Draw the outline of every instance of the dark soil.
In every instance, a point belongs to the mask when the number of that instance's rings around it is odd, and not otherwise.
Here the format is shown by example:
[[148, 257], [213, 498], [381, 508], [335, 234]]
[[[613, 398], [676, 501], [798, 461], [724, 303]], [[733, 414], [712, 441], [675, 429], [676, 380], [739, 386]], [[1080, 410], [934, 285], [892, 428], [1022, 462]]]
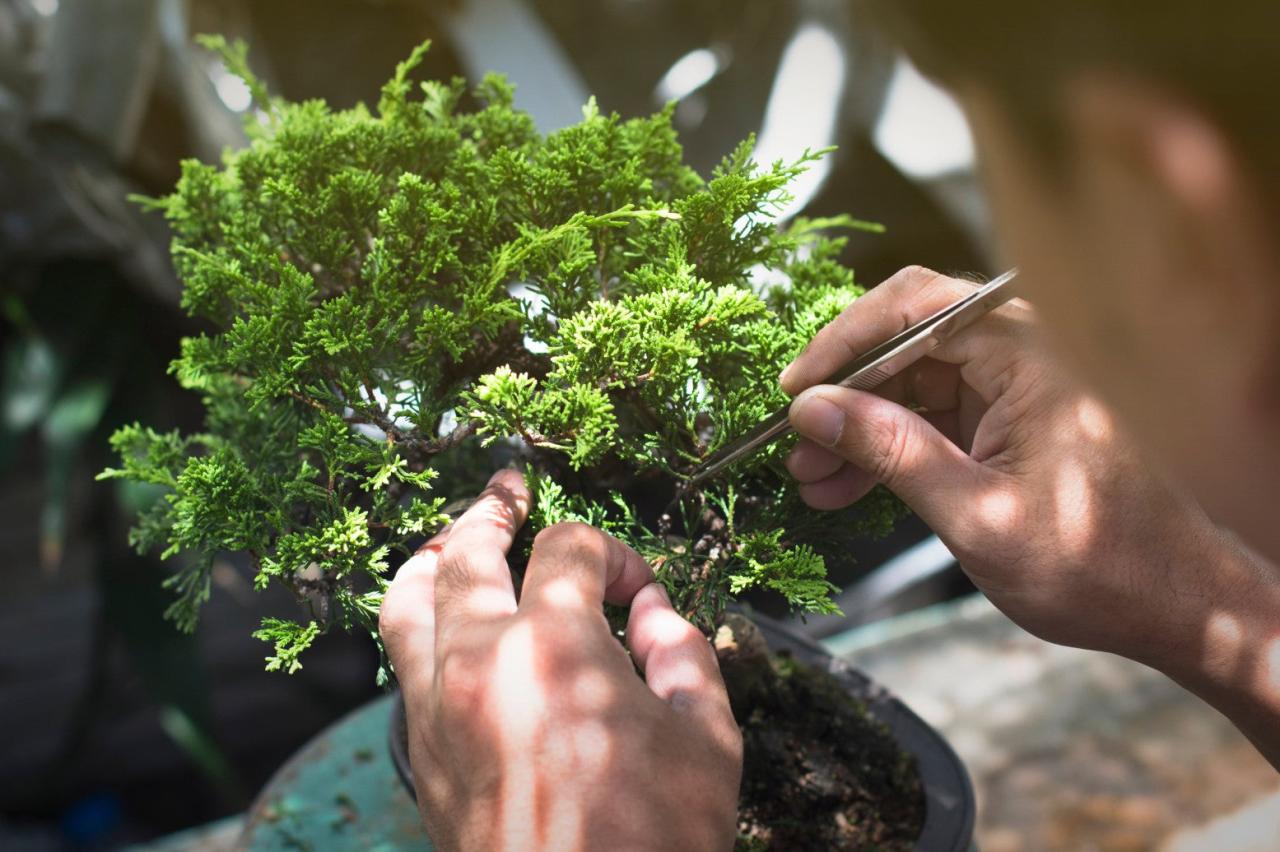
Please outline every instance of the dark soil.
[[716, 642], [734, 710], [744, 736], [744, 769], [739, 810], [738, 850], [910, 850], [923, 827], [924, 797], [913, 758], [901, 750], [884, 725], [878, 721], [829, 674], [796, 662], [787, 655], [769, 655], [757, 633], [743, 641], [742, 632], [756, 630], [748, 623], [731, 625], [732, 639], [723, 629]]

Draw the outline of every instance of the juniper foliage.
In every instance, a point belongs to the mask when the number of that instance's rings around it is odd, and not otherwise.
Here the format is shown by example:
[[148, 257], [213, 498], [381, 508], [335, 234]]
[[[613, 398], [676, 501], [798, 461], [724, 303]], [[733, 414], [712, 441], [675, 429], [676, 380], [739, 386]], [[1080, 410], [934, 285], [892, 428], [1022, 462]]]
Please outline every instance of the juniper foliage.
[[813, 334], [863, 291], [839, 260], [841, 228], [870, 227], [845, 217], [779, 227], [772, 219], [792, 180], [824, 151], [761, 168], [746, 140], [705, 180], [684, 164], [670, 110], [627, 121], [587, 103], [580, 124], [541, 137], [502, 77], [488, 76], [469, 92], [464, 81], [410, 83], [426, 44], [398, 66], [374, 110], [274, 100], [249, 70], [243, 47], [209, 39], [252, 90], [257, 108], [247, 149], [226, 152], [220, 166], [187, 161], [172, 195], [144, 201], [168, 217], [185, 310], [208, 322], [209, 332], [184, 341], [172, 374], [205, 401], [206, 430], [196, 435], [162, 434], [137, 424], [113, 435], [122, 464], [102, 476], [163, 485], [166, 495], [140, 516], [131, 538], [136, 547], [186, 555], [168, 582], [177, 594], [169, 615], [183, 628], [193, 630], [218, 551], [245, 551], [256, 567], [258, 588], [279, 581], [310, 603], [311, 618], [266, 621], [257, 635], [274, 646], [267, 668], [296, 672], [301, 651], [330, 626], [375, 630], [391, 560], [449, 521], [448, 501], [474, 493], [497, 462], [524, 465], [535, 498], [529, 529], [576, 518], [606, 528], [650, 558], [679, 608], [709, 631], [728, 600], [754, 587], [770, 588], [803, 612], [833, 611], [826, 562], [842, 555], [847, 539], [887, 531], [902, 507], [882, 492], [844, 513], [819, 516], [802, 508], [773, 448], [705, 487], [689, 487], [686, 476], [707, 455], [784, 402], [776, 376]]

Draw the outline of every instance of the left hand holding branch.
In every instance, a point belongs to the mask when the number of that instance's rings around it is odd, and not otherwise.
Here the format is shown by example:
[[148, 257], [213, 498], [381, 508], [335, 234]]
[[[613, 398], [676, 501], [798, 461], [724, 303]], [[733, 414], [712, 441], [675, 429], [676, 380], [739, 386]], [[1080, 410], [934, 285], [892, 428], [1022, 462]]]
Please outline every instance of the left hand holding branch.
[[[514, 535], [527, 518], [530, 496], [518, 471], [499, 471], [473, 507], [405, 564], [388, 590], [379, 626], [403, 690], [409, 727], [409, 747], [419, 804], [434, 844], [442, 850], [729, 849], [734, 843], [742, 745], [712, 648], [700, 632], [677, 614], [643, 558], [621, 542], [584, 524], [561, 524], [537, 535], [518, 604], [506, 560]], [[610, 632], [602, 603], [631, 606], [626, 635], [632, 658]], [[639, 679], [631, 658], [645, 673]]]

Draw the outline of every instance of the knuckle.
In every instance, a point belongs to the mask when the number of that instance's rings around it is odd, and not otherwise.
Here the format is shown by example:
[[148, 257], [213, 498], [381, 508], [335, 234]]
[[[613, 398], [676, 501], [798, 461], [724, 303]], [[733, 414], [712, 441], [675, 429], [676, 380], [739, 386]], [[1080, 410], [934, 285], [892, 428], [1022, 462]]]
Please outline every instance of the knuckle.
[[887, 283], [897, 288], [911, 292], [925, 289], [934, 282], [944, 278], [941, 274], [929, 268], [919, 265], [909, 265], [898, 272]]
[[952, 301], [963, 296], [976, 289], [978, 285], [971, 281], [950, 277], [927, 269], [915, 281], [911, 303], [917, 305], [924, 303], [932, 307], [935, 301]]
[[741, 765], [744, 754], [744, 741], [741, 728], [737, 725], [730, 710], [727, 717], [727, 724], [723, 725], [724, 732], [723, 736], [725, 744], [726, 756], [734, 765]]
[[567, 521], [558, 523], [544, 529], [538, 536], [551, 540], [579, 543], [595, 535], [595, 529], [584, 523], [576, 521]]
[[407, 614], [399, 596], [395, 592], [394, 584], [389, 589], [385, 597], [379, 612], [378, 623], [379, 632], [384, 638], [396, 637], [403, 634], [407, 627]]
[[561, 625], [556, 625], [556, 629], [539, 631], [534, 640], [534, 656], [545, 666], [547, 671], [562, 673], [572, 671], [581, 667], [584, 661], [584, 650], [594, 638], [598, 638], [598, 632], [586, 629], [582, 623], [571, 618]]
[[455, 546], [445, 548], [438, 566], [437, 583], [461, 589], [469, 588], [476, 570], [475, 559], [467, 550]]
[[922, 265], [914, 264], [905, 267], [898, 273], [904, 280], [927, 281], [939, 277], [939, 273], [934, 270]]
[[695, 680], [701, 687], [724, 688], [716, 653], [710, 641], [700, 630], [683, 617], [673, 614], [660, 628], [658, 634], [647, 637], [650, 651], [659, 653], [671, 659], [681, 660], [692, 666], [691, 673], [696, 672]]
[[387, 643], [389, 647], [398, 644], [400, 639], [411, 632], [421, 621], [424, 614], [417, 600], [403, 583], [399, 584], [393, 581], [389, 587], [379, 610], [378, 619], [378, 627], [379, 633]]
[[899, 479], [903, 474], [909, 448], [912, 444], [914, 430], [909, 421], [898, 418], [885, 418], [874, 422], [871, 426], [871, 439], [867, 444], [867, 462], [870, 472], [882, 483], [891, 483]]
[[534, 538], [534, 549], [575, 552], [600, 550], [602, 545], [601, 536], [598, 530], [584, 523], [578, 522], [562, 522], [543, 529]]
[[856, 299], [844, 307], [840, 313], [816, 335], [803, 351], [802, 355], [811, 351], [829, 353], [845, 350], [857, 345], [849, 340], [867, 320], [864, 314], [865, 305], [861, 307]]
[[691, 653], [709, 659], [714, 655], [710, 644], [700, 630], [682, 616], [677, 616], [678, 623], [673, 623], [669, 633], [669, 640], [672, 645], [682, 647], [688, 647]]
[[482, 698], [487, 679], [484, 662], [474, 654], [460, 650], [451, 650], [440, 657], [436, 669], [436, 687], [442, 709], [457, 711], [468, 716], [476, 710]]

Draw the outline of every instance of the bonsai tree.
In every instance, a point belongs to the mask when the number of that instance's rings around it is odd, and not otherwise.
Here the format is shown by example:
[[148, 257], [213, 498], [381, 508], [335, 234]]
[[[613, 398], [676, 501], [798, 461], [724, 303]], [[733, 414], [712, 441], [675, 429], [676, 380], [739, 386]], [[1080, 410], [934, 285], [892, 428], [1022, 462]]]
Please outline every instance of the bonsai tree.
[[626, 121], [586, 104], [581, 123], [543, 137], [512, 103], [512, 86], [493, 74], [469, 92], [464, 81], [411, 83], [426, 44], [399, 65], [375, 108], [334, 111], [319, 100], [293, 104], [272, 98], [247, 66], [246, 48], [210, 38], [255, 96], [250, 147], [227, 153], [219, 166], [186, 161], [173, 195], [144, 202], [168, 217], [185, 310], [210, 324], [206, 334], [184, 340], [172, 374], [205, 399], [206, 431], [193, 436], [129, 426], [112, 436], [123, 464], [102, 474], [163, 486], [166, 493], [137, 520], [133, 545], [188, 556], [168, 581], [178, 596], [168, 614], [184, 629], [194, 629], [217, 551], [245, 551], [262, 587], [278, 581], [311, 603], [312, 619], [267, 619], [257, 635], [274, 645], [267, 667], [296, 673], [303, 649], [331, 626], [375, 630], [392, 559], [447, 522], [452, 501], [476, 492], [497, 463], [522, 464], [535, 497], [529, 531], [571, 518], [602, 526], [652, 560], [678, 609], [710, 633], [729, 600], [752, 587], [769, 588], [805, 614], [834, 611], [826, 565], [851, 537], [888, 531], [901, 507], [881, 492], [847, 513], [806, 513], [780, 464], [785, 444], [761, 453], [717, 480], [692, 488], [686, 478], [704, 457], [785, 402], [776, 375], [812, 336], [863, 291], [837, 257], [845, 243], [830, 230], [871, 227], [846, 217], [778, 226], [772, 219], [791, 179], [823, 152], [763, 167], [753, 162], [748, 138], [705, 180], [685, 165], [669, 110]]
[[776, 376], [812, 335], [863, 292], [839, 261], [839, 229], [873, 227], [846, 217], [778, 226], [773, 219], [791, 180], [824, 151], [787, 163], [756, 165], [747, 139], [706, 180], [686, 166], [668, 110], [628, 121], [586, 104], [581, 123], [542, 137], [512, 102], [512, 87], [493, 75], [468, 92], [464, 81], [411, 83], [426, 44], [399, 66], [374, 109], [331, 110], [323, 102], [287, 103], [271, 97], [249, 70], [244, 46], [206, 39], [249, 86], [256, 103], [249, 147], [226, 153], [220, 166], [187, 161], [172, 195], [143, 202], [168, 217], [185, 310], [208, 323], [208, 333], [184, 340], [172, 374], [204, 399], [208, 418], [203, 434], [160, 434], [139, 424], [121, 429], [111, 439], [122, 464], [102, 475], [164, 486], [165, 495], [141, 515], [131, 537], [138, 549], [188, 555], [168, 582], [177, 594], [169, 613], [181, 628], [193, 630], [217, 551], [247, 552], [259, 587], [282, 582], [310, 604], [311, 618], [265, 621], [257, 635], [273, 645], [266, 667], [293, 673], [316, 635], [336, 625], [376, 632], [378, 610], [393, 560], [448, 521], [452, 502], [477, 492], [496, 464], [522, 465], [535, 498], [528, 531], [571, 518], [603, 527], [651, 559], [678, 609], [711, 634], [728, 601], [752, 588], [772, 589], [800, 612], [833, 612], [827, 562], [846, 555], [848, 539], [887, 531], [902, 508], [882, 491], [843, 514], [805, 512], [780, 464], [785, 444], [761, 453], [715, 481], [692, 487], [687, 476], [707, 455], [786, 401]]
[[[724, 626], [726, 604], [749, 589], [769, 589], [802, 613], [834, 612], [827, 567], [848, 556], [851, 539], [887, 532], [903, 508], [883, 490], [842, 513], [818, 514], [804, 508], [781, 464], [785, 443], [761, 452], [714, 480], [693, 484], [689, 476], [707, 456], [786, 402], [776, 376], [813, 335], [863, 292], [840, 261], [841, 229], [873, 227], [846, 217], [780, 225], [773, 219], [791, 180], [824, 151], [762, 167], [747, 139], [705, 179], [686, 166], [668, 110], [626, 121], [587, 103], [581, 123], [543, 137], [513, 104], [511, 86], [491, 75], [469, 92], [464, 81], [412, 83], [425, 44], [399, 66], [373, 110], [273, 100], [248, 68], [245, 47], [206, 38], [248, 85], [256, 103], [247, 149], [227, 152], [219, 166], [187, 161], [172, 195], [142, 201], [168, 217], [185, 309], [207, 324], [208, 332], [185, 340], [171, 371], [207, 408], [202, 434], [160, 433], [138, 424], [121, 429], [111, 439], [121, 465], [101, 475], [159, 486], [163, 495], [140, 516], [130, 538], [137, 548], [182, 556], [167, 582], [177, 594], [168, 614], [182, 629], [194, 629], [217, 551], [244, 551], [253, 563], [258, 588], [282, 582], [310, 607], [299, 620], [266, 619], [256, 635], [272, 645], [266, 668], [294, 673], [315, 637], [334, 626], [377, 633], [378, 613], [393, 563], [446, 523], [502, 464], [522, 466], [534, 498], [526, 535], [555, 522], [579, 519], [608, 530], [647, 557], [679, 610], [711, 636]], [[746, 748], [739, 826], [742, 848], [911, 848], [925, 807], [911, 759], [840, 685], [823, 674], [764, 656], [743, 630], [722, 638], [722, 664]], [[511, 554], [517, 569], [528, 543]]]

